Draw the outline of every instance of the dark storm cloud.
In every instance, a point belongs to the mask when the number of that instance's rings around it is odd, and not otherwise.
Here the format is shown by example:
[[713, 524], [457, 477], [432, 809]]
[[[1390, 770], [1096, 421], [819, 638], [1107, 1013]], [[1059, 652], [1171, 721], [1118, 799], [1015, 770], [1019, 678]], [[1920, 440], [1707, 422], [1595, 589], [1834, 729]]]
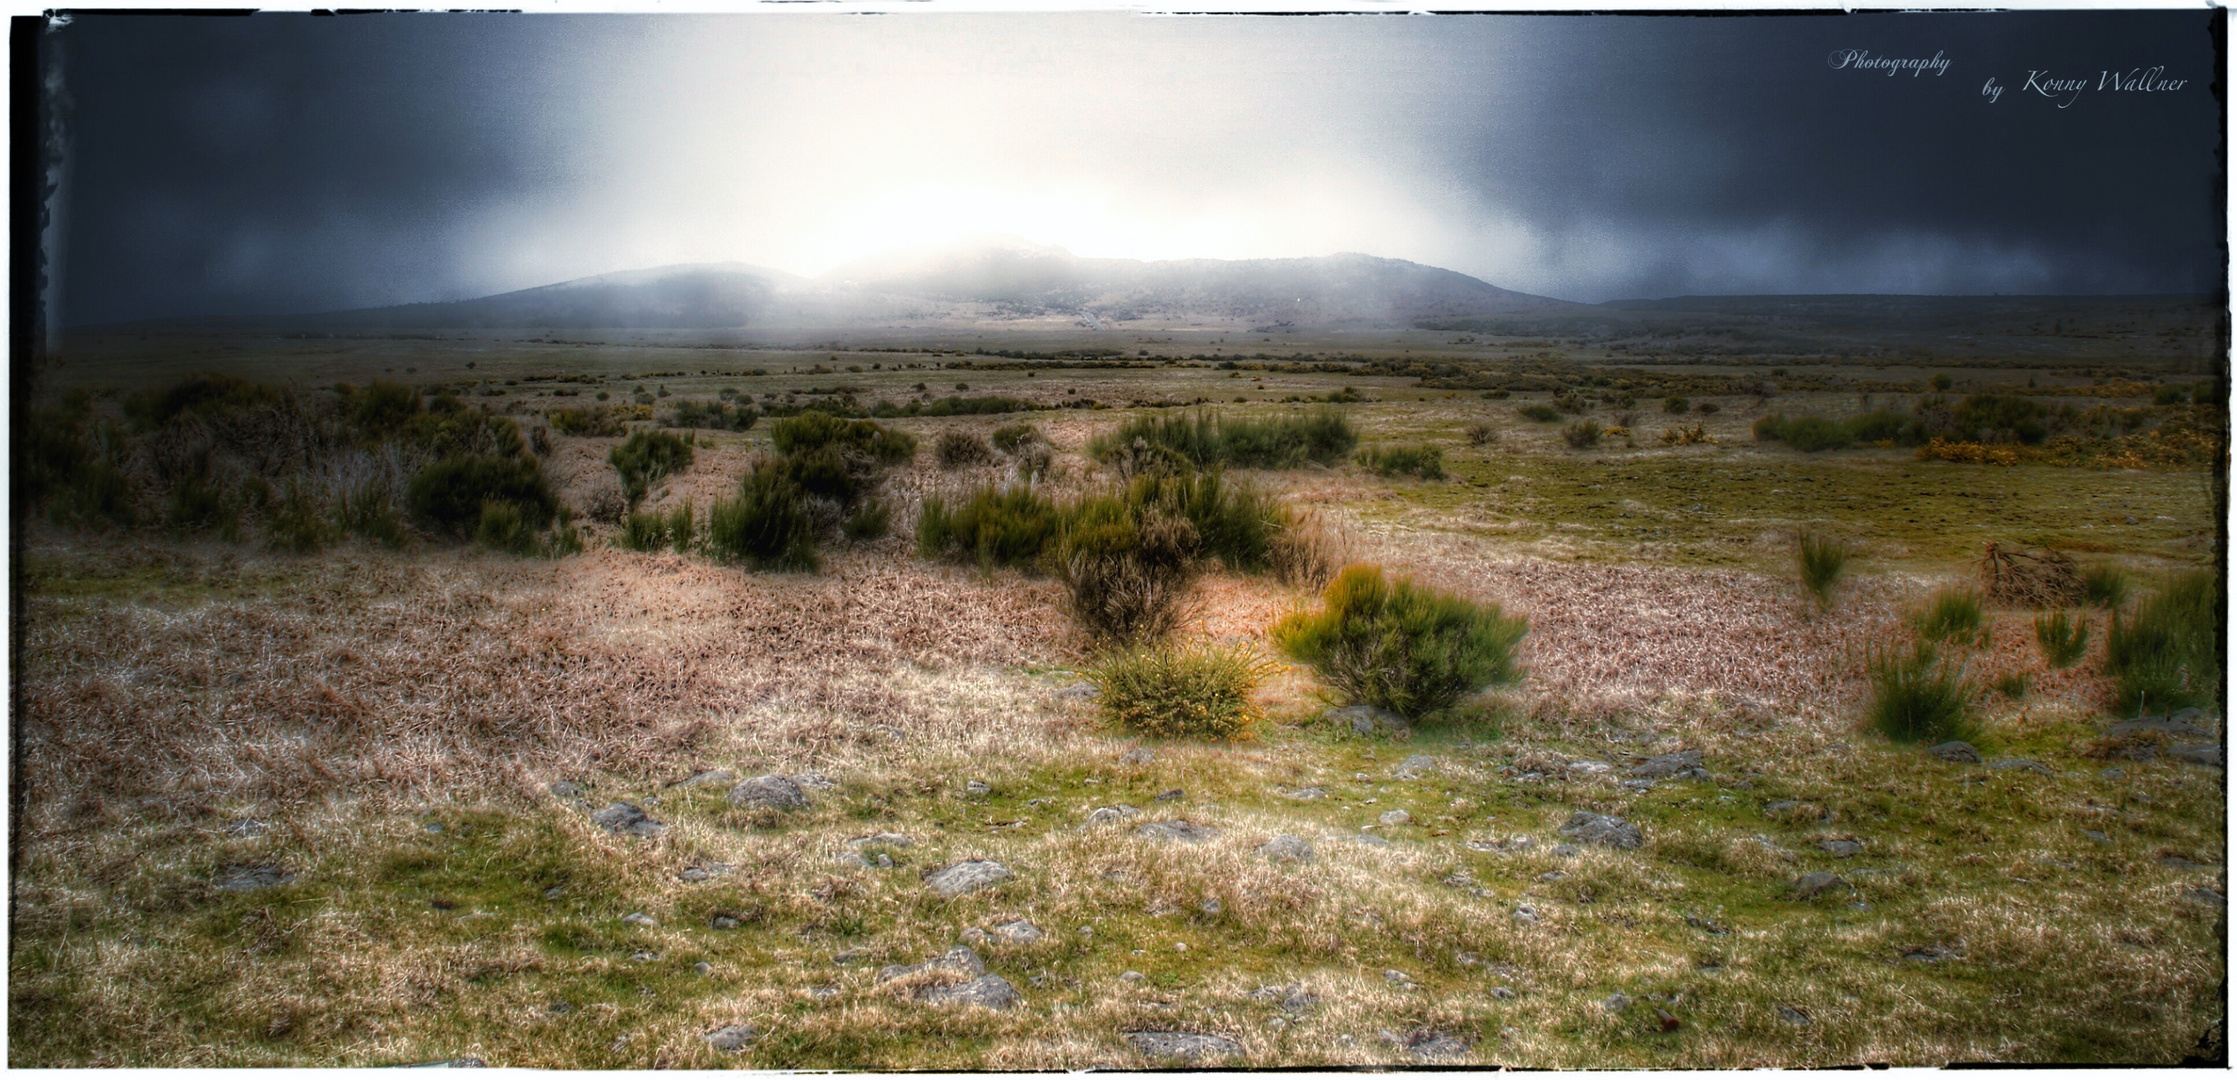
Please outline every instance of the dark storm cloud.
[[[1098, 255], [1239, 257], [1358, 250], [1444, 265], [1514, 288], [1586, 300], [1693, 292], [2117, 292], [2219, 289], [2223, 270], [2210, 12], [1731, 17], [1159, 18], [1114, 15], [813, 17], [263, 16], [244, 18], [80, 17], [63, 32], [74, 141], [67, 201], [64, 320], [75, 324], [167, 315], [315, 310], [471, 295], [659, 262], [737, 259], [811, 272], [876, 247], [995, 227]], [[2102, 70], [2161, 67], [2185, 89], [2153, 94], [2094, 90]], [[1833, 69], [1828, 54], [1851, 48], [1877, 58], [1944, 58], [1943, 74]], [[2022, 89], [2030, 69], [2090, 82], [2067, 108]]]

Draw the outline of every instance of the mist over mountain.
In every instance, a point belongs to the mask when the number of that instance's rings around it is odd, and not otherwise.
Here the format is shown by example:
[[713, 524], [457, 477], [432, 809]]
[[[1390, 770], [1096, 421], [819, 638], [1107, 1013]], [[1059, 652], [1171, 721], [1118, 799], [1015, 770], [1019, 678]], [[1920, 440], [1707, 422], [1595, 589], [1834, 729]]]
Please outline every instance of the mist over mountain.
[[744, 263], [688, 264], [602, 275], [469, 300], [416, 304], [255, 320], [259, 322], [344, 327], [447, 328], [691, 329], [734, 328], [784, 330], [911, 325], [946, 327], [1052, 320], [1097, 328], [1204, 326], [1411, 326], [1423, 320], [1563, 312], [1586, 306], [1507, 290], [1463, 274], [1407, 261], [1350, 253], [1315, 258], [1154, 261], [1078, 257], [1063, 249], [1005, 236], [981, 236], [950, 245], [889, 251], [835, 268], [813, 279]]

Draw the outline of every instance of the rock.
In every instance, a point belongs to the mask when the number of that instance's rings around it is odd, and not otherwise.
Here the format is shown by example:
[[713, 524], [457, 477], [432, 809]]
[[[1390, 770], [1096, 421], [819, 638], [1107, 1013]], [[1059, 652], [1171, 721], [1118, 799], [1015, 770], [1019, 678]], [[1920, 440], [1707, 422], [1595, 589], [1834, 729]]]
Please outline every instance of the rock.
[[1120, 764], [1135, 766], [1151, 764], [1155, 759], [1156, 755], [1152, 747], [1142, 746], [1130, 750], [1117, 759]]
[[1325, 789], [1317, 786], [1311, 786], [1291, 792], [1277, 792], [1281, 797], [1301, 801], [1309, 801], [1323, 798], [1327, 796]]
[[2169, 757], [2175, 760], [2198, 765], [2216, 767], [2223, 767], [2225, 759], [2223, 747], [2213, 744], [2176, 744], [2168, 747]]
[[1512, 912], [1512, 919], [1518, 923], [1535, 924], [1539, 919], [1538, 909], [1532, 904], [1527, 902], [1517, 903]]
[[733, 771], [726, 769], [698, 770], [688, 777], [672, 783], [668, 786], [709, 787], [735, 784], [737, 777]]
[[1836, 874], [1825, 872], [1812, 872], [1802, 875], [1794, 884], [1794, 889], [1798, 899], [1809, 900], [1833, 888], [1853, 889], [1851, 885]]
[[612, 832], [643, 837], [656, 836], [668, 830], [666, 825], [647, 816], [641, 808], [630, 802], [618, 802], [592, 815], [593, 823]]
[[965, 786], [965, 793], [970, 796], [984, 796], [991, 793], [991, 784], [981, 780], [969, 780]]
[[1729, 928], [1697, 915], [1690, 914], [1684, 917], [1688, 924], [1713, 936], [1720, 936], [1729, 933]]
[[578, 799], [587, 794], [587, 789], [584, 785], [568, 780], [557, 780], [548, 785], [547, 790], [553, 796], [564, 801]]
[[1186, 797], [1183, 789], [1172, 789], [1161, 793], [1154, 797], [1155, 802], [1172, 802], [1181, 800]]
[[765, 774], [740, 782], [729, 791], [728, 799], [733, 804], [756, 809], [790, 810], [808, 807], [810, 803], [808, 796], [798, 783], [788, 776]]
[[1781, 800], [1764, 805], [1763, 810], [1766, 816], [1775, 816], [1783, 814], [1796, 808], [1799, 804], [1796, 800]]
[[2039, 762], [2026, 759], [2002, 759], [1988, 764], [1988, 768], [1994, 770], [2007, 770], [2022, 769], [2049, 776], [2053, 770]]
[[1054, 696], [1060, 700], [1094, 700], [1098, 695], [1098, 690], [1093, 684], [1083, 682], [1064, 687], [1056, 691]]
[[271, 864], [257, 864], [251, 865], [229, 864], [222, 869], [216, 878], [216, 887], [223, 890], [241, 892], [254, 891], [284, 885], [294, 880], [294, 874], [277, 865]]
[[1619, 992], [1611, 995], [1601, 1003], [1605, 1010], [1613, 1014], [1624, 1012], [1634, 1003], [1628, 995]]
[[1411, 985], [1414, 981], [1408, 973], [1393, 969], [1387, 969], [1382, 974], [1386, 982], [1396, 985]]
[[854, 838], [847, 841], [847, 845], [859, 848], [876, 847], [906, 848], [914, 845], [914, 838], [901, 834], [886, 832], [880, 832], [866, 836]]
[[1929, 945], [1907, 948], [1901, 957], [1906, 960], [1924, 963], [1938, 963], [1957, 958], [1962, 955], [1962, 950]]
[[927, 972], [974, 977], [986, 974], [986, 968], [974, 950], [964, 945], [958, 945], [940, 956], [915, 965], [889, 965], [878, 970], [875, 975], [875, 982], [885, 983], [896, 979]]
[[741, 924], [740, 919], [735, 916], [724, 913], [716, 913], [710, 917], [709, 924], [712, 929], [719, 930], [729, 930], [738, 928]]
[[1181, 819], [1169, 819], [1142, 824], [1136, 828], [1135, 835], [1149, 839], [1177, 841], [1191, 843], [1199, 843], [1219, 835], [1219, 829], [1197, 824]]
[[1253, 999], [1275, 1003], [1285, 1011], [1295, 1014], [1304, 1012], [1318, 1004], [1319, 998], [1303, 988], [1301, 984], [1288, 984], [1277, 986], [1264, 986], [1250, 994]]
[[1574, 813], [1569, 821], [1557, 831], [1582, 843], [1628, 849], [1640, 847], [1644, 840], [1638, 828], [1620, 819], [1580, 810]]
[[996, 861], [972, 859], [956, 863], [933, 872], [925, 878], [926, 884], [944, 898], [952, 898], [997, 884], [1014, 876], [1010, 870]]
[[1404, 734], [1410, 731], [1410, 722], [1404, 717], [1391, 711], [1367, 704], [1358, 704], [1325, 710], [1323, 717], [1339, 725], [1348, 726], [1355, 734], [1365, 736], [1379, 734]]
[[1637, 793], [1642, 793], [1651, 789], [1656, 785], [1657, 781], [1653, 779], [1635, 778], [1630, 778], [1619, 781], [1619, 786], [1627, 790]]
[[1782, 1005], [1777, 1008], [1777, 1014], [1781, 1020], [1798, 1027], [1806, 1027], [1811, 1025], [1811, 1019], [1806, 1013], [1798, 1009]]
[[2184, 891], [2181, 899], [2202, 905], [2219, 907], [2226, 906], [2226, 898], [2224, 894], [2209, 887], [2201, 886]]
[[1612, 772], [1614, 767], [1610, 763], [1594, 760], [1582, 760], [1569, 762], [1565, 769], [1570, 773], [1581, 776], [1600, 776]]
[[1828, 854], [1838, 858], [1848, 858], [1862, 853], [1864, 849], [1863, 845], [1852, 840], [1837, 839], [1820, 841], [1818, 846]]
[[843, 868], [866, 869], [873, 865], [861, 852], [849, 850], [841, 853], [835, 857], [834, 861]]
[[694, 964], [693, 967], [694, 972], [703, 976], [711, 975], [713, 968], [710, 962], [701, 961]]
[[2149, 738], [2156, 735], [2174, 738], [2209, 739], [2216, 733], [2202, 724], [2173, 718], [2140, 717], [2110, 725], [2104, 731], [2105, 736], [2116, 739]]
[[486, 1061], [477, 1057], [460, 1057], [462, 1058], [449, 1059], [399, 1066], [401, 1068], [488, 1068]]
[[1631, 777], [1657, 779], [1669, 777], [1699, 768], [1702, 764], [1702, 753], [1696, 750], [1687, 750], [1652, 757], [1628, 771]]
[[1012, 984], [998, 975], [983, 975], [968, 982], [952, 985], [933, 985], [918, 989], [913, 999], [928, 1005], [943, 1006], [957, 1005], [982, 1007], [995, 1010], [1004, 1010], [1017, 1006], [1022, 1000]]
[[1513, 1000], [1516, 996], [1516, 992], [1509, 986], [1495, 986], [1488, 991], [1491, 997], [1501, 1000]]
[[1405, 1040], [1404, 1046], [1413, 1055], [1424, 1060], [1436, 1061], [1449, 1060], [1466, 1056], [1469, 1049], [1466, 1043], [1454, 1037], [1429, 1029], [1423, 1028], [1410, 1033]]
[[1382, 813], [1378, 817], [1379, 823], [1385, 826], [1397, 826], [1409, 824], [1412, 820], [1410, 814], [1404, 809], [1393, 809]]
[[1099, 808], [1089, 814], [1086, 820], [1086, 825], [1092, 827], [1113, 824], [1140, 814], [1139, 810], [1129, 805], [1121, 804], [1119, 805]]
[[1259, 853], [1275, 861], [1311, 861], [1314, 857], [1313, 849], [1307, 841], [1294, 835], [1282, 834], [1274, 837], [1258, 848]]
[[622, 921], [629, 924], [646, 927], [655, 927], [659, 924], [656, 919], [642, 912], [632, 912], [622, 917]]
[[834, 790], [837, 786], [836, 782], [819, 773], [810, 772], [799, 774], [793, 774], [790, 778], [803, 789], [814, 790]]
[[678, 880], [687, 883], [700, 883], [731, 872], [736, 868], [730, 864], [714, 863], [703, 867], [699, 866], [686, 867], [678, 873]]
[[1537, 880], [1541, 882], [1551, 883], [1567, 879], [1568, 874], [1560, 871], [1550, 871], [1545, 873], [1538, 875]]
[[1983, 760], [1976, 748], [1967, 742], [1954, 740], [1928, 747], [1927, 754], [1945, 762], [1967, 764], [1980, 764]]
[[1148, 1057], [1178, 1059], [1192, 1064], [1210, 1058], [1242, 1054], [1242, 1046], [1233, 1040], [1222, 1036], [1196, 1033], [1143, 1031], [1124, 1033], [1123, 1038], [1139, 1052]]
[[1408, 757], [1393, 770], [1393, 775], [1400, 780], [1418, 779], [1421, 775], [1435, 770], [1438, 760], [1430, 755], [1416, 754]]
[[992, 935], [999, 940], [1011, 944], [1029, 944], [1043, 940], [1046, 935], [1030, 921], [1019, 919], [992, 928]]
[[1207, 897], [1199, 906], [1199, 910], [1205, 915], [1220, 915], [1224, 909], [1221, 899], [1215, 897]]
[[1552, 855], [1562, 858], [1573, 858], [1580, 854], [1582, 849], [1575, 845], [1565, 843], [1555, 845], [1551, 850]]
[[1119, 978], [1122, 982], [1135, 983], [1146, 981], [1146, 976], [1138, 971], [1129, 970], [1122, 973]]
[[2100, 844], [2109, 845], [2113, 843], [2112, 837], [2104, 833], [2094, 830], [2083, 830], [2083, 835], [2088, 838]]
[[759, 1034], [758, 1030], [750, 1025], [734, 1024], [718, 1028], [703, 1036], [711, 1047], [721, 1053], [738, 1053], [757, 1038]]
[[2109, 782], [2115, 782], [2125, 778], [2125, 770], [2119, 767], [2110, 767], [2100, 771], [2099, 779]]

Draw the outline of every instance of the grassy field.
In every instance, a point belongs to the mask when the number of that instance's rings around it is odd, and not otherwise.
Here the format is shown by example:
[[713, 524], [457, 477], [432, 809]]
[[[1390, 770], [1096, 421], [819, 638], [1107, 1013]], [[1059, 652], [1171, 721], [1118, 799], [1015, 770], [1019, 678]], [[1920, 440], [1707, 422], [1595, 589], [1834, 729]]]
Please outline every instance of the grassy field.
[[[10, 973], [10, 1065], [245, 1066], [378, 1065], [473, 1057], [492, 1065], [559, 1068], [1044, 1069], [1172, 1065], [1129, 1033], [1217, 1035], [1200, 1064], [1725, 1067], [1971, 1062], [2177, 1063], [2224, 1019], [2226, 794], [2219, 767], [2105, 758], [2104, 614], [2080, 665], [2047, 669], [2026, 610], [1995, 607], [1969, 670], [2030, 683], [1979, 697], [1983, 765], [1944, 762], [1864, 728], [1865, 657], [1939, 587], [1970, 583], [1984, 543], [2056, 547], [2135, 580], [2215, 561], [2215, 476], [2206, 469], [1961, 465], [1878, 447], [1807, 454], [1750, 435], [1764, 412], [1861, 412], [1854, 389], [1689, 396], [1707, 442], [1664, 446], [1661, 396], [1589, 405], [1595, 422], [1631, 431], [1580, 450], [1517, 410], [1553, 395], [1442, 390], [1405, 375], [1173, 366], [995, 368], [986, 356], [805, 351], [715, 363], [707, 353], [418, 342], [166, 344], [165, 364], [324, 381], [439, 381], [532, 427], [550, 407], [739, 394], [773, 404], [823, 401], [985, 395], [1108, 406], [891, 422], [923, 445], [883, 480], [894, 535], [830, 548], [819, 574], [756, 574], [697, 555], [620, 550], [616, 525], [585, 520], [586, 551], [547, 560], [422, 539], [394, 551], [352, 540], [303, 556], [204, 536], [82, 531], [33, 520], [18, 554], [25, 792]], [[941, 433], [1030, 420], [1053, 444], [1049, 491], [1100, 483], [1089, 440], [1163, 400], [1278, 416], [1342, 391], [1364, 446], [1437, 446], [1446, 479], [1384, 478], [1354, 464], [1243, 472], [1291, 507], [1316, 509], [1349, 555], [1528, 617], [1523, 680], [1393, 739], [1324, 716], [1326, 686], [1271, 645], [1267, 628], [1314, 595], [1263, 576], [1207, 575], [1181, 638], [1240, 645], [1275, 663], [1251, 740], [1145, 740], [1109, 726], [1083, 684], [1092, 653], [1049, 577], [926, 562], [909, 541], [918, 501], [1006, 476], [1000, 465], [941, 470], [929, 449]], [[645, 509], [711, 505], [770, 446], [767, 420], [745, 432], [701, 432], [692, 466], [653, 485]], [[541, 463], [562, 501], [586, 505], [620, 439], [551, 435]], [[1806, 528], [1846, 538], [1858, 555], [1824, 609], [1794, 580], [1793, 536]], [[938, 1004], [919, 993], [972, 978], [966, 965], [899, 973], [963, 944], [1020, 999], [1007, 1009]], [[809, 805], [785, 811], [734, 805], [714, 770], [799, 777]], [[1635, 849], [1578, 844], [1560, 830], [1579, 810], [1622, 817], [1641, 831]], [[950, 899], [923, 876], [971, 858], [999, 861], [1011, 877]], [[652, 837], [608, 831], [591, 813], [627, 800], [667, 827]], [[1625, 784], [1642, 761], [1695, 750], [1704, 775]], [[56, 372], [59, 384], [108, 385], [128, 345]], [[1905, 406], [1930, 392], [1923, 369], [1869, 374]], [[1171, 818], [1206, 828], [1192, 840], [1136, 831]], [[1261, 851], [1277, 835], [1306, 842], [1305, 861]], [[2016, 384], [2032, 372], [1982, 367], [1980, 380]]]

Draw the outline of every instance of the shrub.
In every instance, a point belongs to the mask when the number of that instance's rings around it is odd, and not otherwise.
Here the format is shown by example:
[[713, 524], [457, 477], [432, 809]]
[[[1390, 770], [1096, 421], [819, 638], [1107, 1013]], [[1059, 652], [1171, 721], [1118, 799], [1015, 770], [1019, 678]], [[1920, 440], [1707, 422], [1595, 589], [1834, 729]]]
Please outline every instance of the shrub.
[[1782, 414], [1773, 414], [1758, 419], [1751, 428], [1757, 440], [1783, 442], [1803, 452], [1814, 452], [1847, 448], [1853, 440], [1845, 427], [1827, 419], [1810, 415], [1789, 420]]
[[2083, 604], [2112, 611], [2118, 609], [2124, 601], [2129, 591], [2129, 582], [2126, 573], [2117, 566], [2101, 564], [2087, 568], [2082, 575]]
[[[267, 527], [267, 541], [273, 548], [302, 554], [312, 553], [326, 545], [331, 535], [330, 524], [308, 484], [297, 478], [289, 481], [283, 495], [272, 508]], [[479, 508], [477, 504], [475, 516], [478, 525]]]
[[1979, 596], [1971, 591], [1959, 589], [1945, 589], [1935, 595], [1927, 607], [1913, 613], [1911, 622], [1924, 642], [1937, 644], [1986, 645], [1987, 635]]
[[1842, 573], [1851, 554], [1847, 545], [1838, 539], [1807, 531], [1799, 537], [1797, 549], [1798, 568], [1803, 586], [1824, 606], [1831, 606], [1833, 587]]
[[335, 516], [336, 523], [342, 533], [378, 543], [393, 549], [403, 547], [407, 541], [405, 523], [397, 508], [391, 487], [376, 480], [361, 483], [342, 492], [337, 501]]
[[1689, 426], [1679, 425], [1666, 428], [1659, 438], [1664, 445], [1682, 446], [1714, 443], [1705, 430], [1705, 425], [1697, 422]]
[[759, 412], [751, 406], [735, 406], [725, 401], [705, 402], [687, 399], [676, 402], [666, 424], [671, 427], [736, 431], [742, 432], [751, 429], [759, 418]]
[[176, 535], [197, 532], [214, 525], [231, 526], [226, 520], [233, 507], [219, 488], [201, 477], [191, 475], [182, 478], [171, 490], [164, 524]]
[[[159, 428], [181, 413], [212, 413], [245, 406], [278, 404], [278, 392], [235, 376], [211, 373], [194, 374], [162, 388], [132, 393], [122, 401], [125, 414], [135, 427], [145, 431]], [[397, 383], [377, 382], [374, 390], [390, 404], [400, 403], [405, 415], [418, 410], [418, 397], [410, 388]]]
[[808, 455], [824, 449], [833, 450], [843, 457], [854, 457], [883, 467], [907, 462], [914, 457], [916, 440], [906, 433], [889, 429], [870, 420], [844, 420], [819, 410], [807, 410], [796, 416], [779, 419], [771, 425], [772, 444], [779, 453], [790, 456]]
[[939, 496], [927, 496], [920, 506], [917, 528], [919, 556], [929, 559], [946, 558], [987, 568], [998, 566], [1031, 569], [1059, 528], [1059, 510], [1046, 498], [1026, 486], [1000, 490], [988, 485], [978, 489], [953, 508]]
[[1359, 464], [1385, 478], [1401, 475], [1411, 475], [1424, 480], [1440, 480], [1445, 478], [1442, 448], [1420, 445], [1396, 447], [1371, 447], [1360, 451]]
[[1690, 403], [1687, 398], [1679, 396], [1672, 396], [1665, 399], [1664, 406], [1665, 412], [1671, 414], [1683, 414], [1689, 411]]
[[942, 469], [952, 469], [989, 464], [997, 460], [995, 451], [985, 440], [971, 433], [960, 431], [948, 431], [941, 434], [936, 442], [935, 458]]
[[1872, 690], [1865, 709], [1869, 725], [1897, 743], [1934, 743], [1979, 737], [1972, 719], [1972, 704], [1979, 694], [1960, 669], [1940, 658], [1932, 645], [1923, 642], [1909, 650], [1886, 648], [1871, 653], [1866, 666]]
[[1302, 513], [1287, 513], [1271, 535], [1267, 551], [1267, 569], [1283, 584], [1317, 590], [1325, 587], [1344, 563], [1345, 557], [1341, 539], [1328, 526], [1316, 510]]
[[697, 535], [694, 504], [687, 498], [672, 507], [667, 517], [665, 531], [668, 542], [676, 552], [688, 552], [694, 546]]
[[659, 513], [648, 511], [632, 511], [627, 515], [619, 541], [621, 546], [629, 550], [645, 552], [656, 551], [667, 546], [667, 520]]
[[[563, 435], [582, 437], [617, 437], [626, 433], [625, 410], [609, 406], [595, 406], [588, 408], [563, 408], [550, 410], [546, 417], [550, 427]], [[607, 393], [600, 391], [599, 399], [604, 400]]]
[[639, 431], [609, 452], [609, 460], [619, 475], [628, 504], [632, 507], [643, 501], [652, 485], [689, 467], [694, 457], [693, 447], [682, 438], [667, 431]]
[[1843, 428], [1848, 437], [1855, 442], [1864, 443], [1895, 442], [1903, 438], [1910, 421], [1900, 414], [1882, 411], [1854, 416], [1843, 422]]
[[1527, 631], [1526, 620], [1504, 616], [1497, 605], [1475, 603], [1420, 587], [1405, 577], [1389, 583], [1378, 566], [1363, 565], [1346, 568], [1326, 588], [1321, 612], [1296, 612], [1274, 625], [1269, 634], [1291, 657], [1314, 668], [1325, 680], [1351, 699], [1416, 717], [1437, 711], [1487, 687], [1513, 681], [1520, 676], [1514, 662], [1514, 650]]
[[2086, 618], [2070, 615], [2064, 610], [2036, 617], [2034, 621], [2036, 639], [2047, 665], [2054, 670], [2064, 669], [2079, 661], [2086, 651], [2089, 638], [2089, 626]]
[[1201, 646], [1189, 648], [1156, 647], [1115, 652], [1085, 673], [1098, 692], [1098, 702], [1106, 715], [1122, 729], [1158, 738], [1201, 737], [1232, 740], [1246, 738], [1263, 715], [1251, 698], [1266, 672], [1266, 664], [1241, 651]]
[[477, 542], [492, 549], [518, 555], [534, 554], [538, 548], [537, 526], [533, 521], [533, 510], [513, 501], [492, 499], [484, 502], [480, 509], [476, 535]]
[[1138, 417], [1090, 442], [1089, 454], [1099, 460], [1109, 461], [1140, 444], [1171, 450], [1197, 467], [1294, 468], [1308, 463], [1330, 465], [1342, 460], [1358, 444], [1356, 431], [1339, 411], [1323, 411], [1259, 418], [1226, 417], [1212, 412], [1189, 416]]
[[1703, 415], [1711, 415], [1720, 411], [1719, 405], [1713, 402], [1702, 402], [1696, 407], [1696, 411]]
[[2170, 576], [2125, 622], [2116, 610], [2107, 626], [2104, 674], [2114, 681], [2114, 704], [2120, 711], [2137, 713], [2218, 704], [2221, 689], [2222, 661], [2220, 580], [2211, 571], [2195, 570]]
[[759, 570], [814, 570], [818, 565], [814, 520], [803, 492], [786, 477], [779, 463], [764, 460], [741, 479], [739, 495], [734, 499], [719, 501], [710, 509], [705, 548], [720, 560], [744, 562]]
[[994, 448], [1006, 454], [1015, 454], [1034, 443], [1046, 441], [1039, 431], [1030, 424], [1016, 423], [999, 426], [992, 432], [991, 441]]
[[1199, 537], [1188, 518], [1159, 502], [1135, 499], [1122, 494], [1091, 497], [1069, 509], [1050, 555], [1056, 576], [1067, 588], [1068, 605], [1075, 618], [1098, 644], [1134, 644], [1162, 639], [1184, 619], [1186, 600], [1194, 586]]
[[1560, 417], [1561, 413], [1551, 406], [1546, 404], [1530, 404], [1519, 408], [1518, 413], [1526, 418], [1537, 422], [1546, 423], [1557, 421]]
[[1584, 449], [1597, 446], [1603, 430], [1598, 423], [1590, 420], [1580, 420], [1565, 427], [1562, 432], [1563, 441], [1572, 449]]
[[1497, 429], [1486, 423], [1479, 422], [1468, 425], [1464, 433], [1469, 444], [1473, 446], [1483, 446], [1491, 444], [1496, 441], [1498, 434]]
[[478, 535], [485, 503], [506, 503], [518, 508], [534, 528], [541, 528], [553, 518], [558, 501], [535, 459], [478, 455], [446, 458], [422, 469], [412, 480], [407, 491], [407, 503], [414, 516], [433, 529], [459, 537]]
[[889, 534], [891, 526], [891, 507], [882, 502], [871, 502], [860, 506], [842, 522], [842, 533], [850, 540], [858, 543], [876, 540]]

